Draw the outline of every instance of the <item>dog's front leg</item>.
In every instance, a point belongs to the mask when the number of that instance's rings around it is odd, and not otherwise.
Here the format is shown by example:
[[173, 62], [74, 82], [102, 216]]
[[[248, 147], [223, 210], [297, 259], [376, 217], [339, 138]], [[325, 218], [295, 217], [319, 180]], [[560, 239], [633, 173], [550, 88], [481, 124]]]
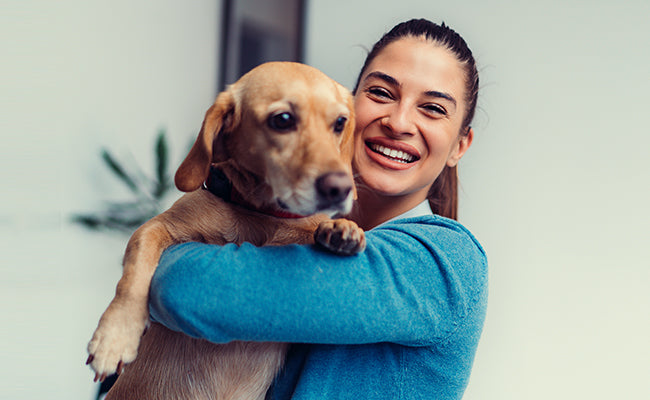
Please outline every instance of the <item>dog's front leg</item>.
[[88, 363], [96, 373], [95, 380], [102, 380], [109, 375], [120, 371], [125, 363], [129, 363], [135, 359], [140, 339], [148, 323], [148, 296], [151, 279], [163, 250], [172, 244], [172, 238], [164, 224], [155, 218], [145, 224], [136, 231], [129, 241], [125, 255], [123, 275], [118, 283], [115, 296], [102, 316], [91, 340], [88, 346]]
[[364, 251], [366, 244], [364, 231], [353, 221], [343, 218], [322, 221], [314, 233], [314, 241], [334, 253], [344, 255], [352, 255]]

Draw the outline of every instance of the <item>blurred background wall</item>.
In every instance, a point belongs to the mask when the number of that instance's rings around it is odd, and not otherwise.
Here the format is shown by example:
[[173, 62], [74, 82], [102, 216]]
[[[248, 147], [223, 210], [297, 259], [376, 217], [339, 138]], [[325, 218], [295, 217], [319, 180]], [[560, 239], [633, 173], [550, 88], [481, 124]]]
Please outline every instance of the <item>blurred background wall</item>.
[[[306, 0], [304, 12], [304, 60], [351, 88], [369, 46], [396, 22], [416, 16], [447, 23], [464, 36], [477, 57], [482, 83], [473, 146], [461, 164], [462, 187], [460, 220], [483, 242], [490, 259], [490, 306], [466, 400], [648, 398], [650, 271], [648, 257], [650, 138], [647, 126], [650, 58], [648, 50], [650, 3], [640, 0], [624, 2], [571, 0], [530, 3], [501, 0], [445, 2], [430, 0], [374, 1]], [[2, 187], [0, 218], [0, 399], [93, 399], [97, 388], [87, 367], [85, 347], [98, 318], [112, 296], [126, 239], [125, 235], [91, 232], [69, 222], [73, 213], [95, 210], [129, 194], [102, 165], [98, 152], [103, 146], [147, 171], [153, 170], [152, 148], [157, 131], [167, 130], [173, 167], [180, 162], [220, 84], [221, 1], [2, 1], [0, 16], [0, 135], [0, 172]]]
[[97, 390], [90, 370], [84, 365], [86, 344], [111, 297], [121, 272], [121, 259], [128, 236], [91, 232], [69, 222], [72, 214], [99, 210], [108, 201], [120, 201], [131, 194], [104, 166], [100, 158], [100, 148], [107, 147], [126, 164], [138, 164], [147, 172], [153, 171], [153, 148], [156, 135], [163, 128], [168, 132], [173, 164], [178, 165], [192, 136], [197, 133], [205, 112], [214, 99], [217, 89], [220, 6], [219, 1], [64, 0], [55, 2], [30, 0], [3, 2], [0, 13], [0, 102], [1, 123], [0, 174], [2, 185], [0, 216], [0, 338], [0, 399], [93, 399]]

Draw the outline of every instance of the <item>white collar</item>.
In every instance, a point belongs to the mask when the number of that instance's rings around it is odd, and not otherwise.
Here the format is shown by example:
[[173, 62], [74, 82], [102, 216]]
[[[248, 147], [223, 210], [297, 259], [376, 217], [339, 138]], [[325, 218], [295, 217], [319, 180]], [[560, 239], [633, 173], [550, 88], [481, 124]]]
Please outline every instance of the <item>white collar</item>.
[[395, 220], [406, 218], [421, 217], [419, 216], [433, 215], [428, 199], [423, 201], [411, 209], [382, 223], [383, 224], [377, 225], [379, 226]]

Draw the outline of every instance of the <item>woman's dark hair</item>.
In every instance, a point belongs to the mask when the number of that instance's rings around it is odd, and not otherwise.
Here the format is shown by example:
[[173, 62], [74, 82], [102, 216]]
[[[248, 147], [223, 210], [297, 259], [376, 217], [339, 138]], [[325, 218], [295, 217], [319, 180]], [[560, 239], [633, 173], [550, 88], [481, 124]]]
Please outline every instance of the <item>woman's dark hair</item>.
[[[479, 79], [475, 61], [471, 51], [462, 37], [443, 23], [439, 25], [425, 19], [413, 19], [396, 25], [377, 42], [367, 56], [356, 82], [353, 93], [356, 93], [362, 77], [369, 65], [384, 48], [391, 43], [406, 37], [421, 37], [445, 48], [455, 55], [465, 72], [467, 110], [459, 134], [464, 136], [469, 134], [470, 127], [474, 116], [477, 103], [479, 83]], [[457, 220], [458, 208], [458, 183], [457, 166], [451, 167], [446, 166], [431, 187], [428, 195], [428, 199], [434, 213]]]

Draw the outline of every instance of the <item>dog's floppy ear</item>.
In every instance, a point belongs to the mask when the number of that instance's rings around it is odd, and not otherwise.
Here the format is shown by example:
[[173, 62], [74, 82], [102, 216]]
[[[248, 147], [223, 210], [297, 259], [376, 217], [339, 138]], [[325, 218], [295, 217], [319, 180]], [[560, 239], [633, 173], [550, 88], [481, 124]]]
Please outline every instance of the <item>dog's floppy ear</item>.
[[[350, 112], [348, 120], [343, 131], [340, 146], [340, 151], [343, 161], [351, 168], [353, 156], [354, 156], [354, 136], [356, 120], [354, 109], [354, 100], [352, 96], [346, 88], [340, 86], [339, 89], [345, 93], [347, 106]], [[353, 199], [357, 198], [356, 186], [353, 184]]]
[[190, 192], [199, 188], [208, 177], [209, 171], [213, 156], [213, 145], [216, 138], [220, 131], [224, 129], [231, 129], [237, 123], [235, 120], [235, 101], [231, 90], [220, 93], [215, 102], [207, 111], [203, 122], [201, 130], [193, 146], [184, 160], [178, 169], [175, 176], [175, 184], [179, 190], [186, 192]]
[[336, 82], [335, 83], [336, 87], [339, 91], [339, 95], [343, 98], [349, 111], [349, 116], [341, 136], [340, 151], [342, 159], [347, 165], [351, 165], [354, 152], [354, 135], [356, 120], [355, 121], [354, 103], [354, 99], [351, 93], [348, 89]]
[[352, 98], [350, 98], [348, 102], [350, 112], [348, 120], [342, 133], [340, 148], [340, 151], [344, 162], [351, 165], [354, 152], [354, 141], [355, 121], [355, 117]]

